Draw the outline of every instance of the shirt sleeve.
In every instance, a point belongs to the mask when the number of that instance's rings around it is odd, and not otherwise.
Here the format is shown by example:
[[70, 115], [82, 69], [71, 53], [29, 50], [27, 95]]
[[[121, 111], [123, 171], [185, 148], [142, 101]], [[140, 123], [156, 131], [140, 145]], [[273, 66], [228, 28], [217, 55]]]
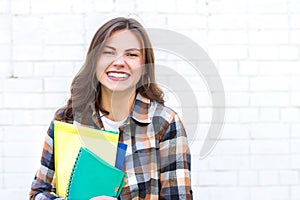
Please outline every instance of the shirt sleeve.
[[44, 143], [43, 151], [42, 154], [40, 167], [35, 176], [31, 186], [30, 196], [30, 200], [54, 200], [52, 199], [58, 200], [62, 199], [55, 194], [56, 188], [55, 189], [54, 164], [54, 157], [53, 140], [54, 136], [53, 125], [54, 125], [53, 120], [47, 132], [47, 134]]
[[161, 182], [160, 199], [177, 199], [188, 200], [193, 199], [191, 185], [191, 157], [186, 134], [184, 127], [177, 114], [176, 114], [169, 124], [160, 141], [160, 178]]

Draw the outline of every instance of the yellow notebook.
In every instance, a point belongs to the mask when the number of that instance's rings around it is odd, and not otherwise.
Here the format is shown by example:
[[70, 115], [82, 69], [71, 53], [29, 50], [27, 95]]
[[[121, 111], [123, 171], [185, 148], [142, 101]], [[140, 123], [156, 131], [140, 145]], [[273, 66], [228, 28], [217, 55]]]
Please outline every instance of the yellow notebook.
[[115, 165], [116, 155], [119, 136], [117, 132], [103, 131], [82, 126], [67, 123], [58, 121], [54, 121], [54, 151], [55, 167], [56, 189], [56, 194], [64, 198], [66, 197], [69, 179], [79, 150], [81, 147], [85, 147], [107, 162], [113, 166]]

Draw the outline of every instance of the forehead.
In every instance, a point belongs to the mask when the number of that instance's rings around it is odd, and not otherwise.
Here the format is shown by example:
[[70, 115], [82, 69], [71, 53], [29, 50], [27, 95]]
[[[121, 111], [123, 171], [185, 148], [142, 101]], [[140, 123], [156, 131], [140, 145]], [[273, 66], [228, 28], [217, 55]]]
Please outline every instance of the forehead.
[[132, 48], [136, 48], [140, 49], [142, 48], [139, 39], [132, 31], [128, 30], [121, 30], [113, 33], [108, 39], [106, 43], [106, 45], [114, 47], [117, 49], [122, 49], [124, 50]]

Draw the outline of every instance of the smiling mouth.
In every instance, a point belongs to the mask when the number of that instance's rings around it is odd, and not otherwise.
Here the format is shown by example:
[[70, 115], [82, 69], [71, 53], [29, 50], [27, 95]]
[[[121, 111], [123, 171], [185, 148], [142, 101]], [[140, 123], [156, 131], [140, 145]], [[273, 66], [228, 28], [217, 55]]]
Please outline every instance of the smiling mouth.
[[128, 73], [122, 72], [107, 72], [108, 77], [112, 78], [116, 78], [123, 79], [128, 78], [130, 75]]

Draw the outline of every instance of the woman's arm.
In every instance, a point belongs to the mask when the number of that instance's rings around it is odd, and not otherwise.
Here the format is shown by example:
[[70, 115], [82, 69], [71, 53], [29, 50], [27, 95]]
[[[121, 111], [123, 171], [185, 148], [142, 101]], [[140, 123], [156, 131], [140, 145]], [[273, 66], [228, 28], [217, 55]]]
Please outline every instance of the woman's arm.
[[41, 159], [41, 163], [40, 167], [35, 176], [31, 186], [30, 196], [30, 200], [51, 200], [55, 199], [57, 200], [62, 199], [55, 194], [55, 190], [54, 167], [54, 161], [53, 140], [54, 136], [53, 125], [53, 121], [52, 121], [47, 133], [45, 140]]
[[160, 155], [161, 163], [160, 178], [161, 182], [160, 199], [185, 199], [189, 200], [194, 198], [192, 196], [191, 181], [190, 171], [191, 169], [191, 158], [186, 135], [184, 127], [177, 114], [176, 114], [168, 126], [160, 141]]

